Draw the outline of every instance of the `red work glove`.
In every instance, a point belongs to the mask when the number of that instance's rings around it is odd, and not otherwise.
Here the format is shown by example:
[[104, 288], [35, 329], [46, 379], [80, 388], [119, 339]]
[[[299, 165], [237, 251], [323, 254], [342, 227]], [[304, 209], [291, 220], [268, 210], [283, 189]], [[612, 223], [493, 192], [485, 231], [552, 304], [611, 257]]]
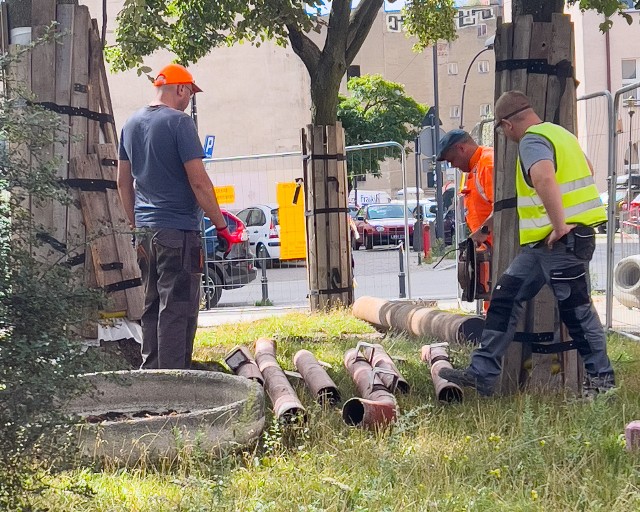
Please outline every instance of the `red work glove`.
[[216, 232], [218, 237], [224, 239], [226, 242], [226, 248], [224, 252], [225, 254], [229, 253], [233, 242], [231, 238], [231, 235], [229, 231], [228, 226], [223, 227], [225, 228], [216, 228]]

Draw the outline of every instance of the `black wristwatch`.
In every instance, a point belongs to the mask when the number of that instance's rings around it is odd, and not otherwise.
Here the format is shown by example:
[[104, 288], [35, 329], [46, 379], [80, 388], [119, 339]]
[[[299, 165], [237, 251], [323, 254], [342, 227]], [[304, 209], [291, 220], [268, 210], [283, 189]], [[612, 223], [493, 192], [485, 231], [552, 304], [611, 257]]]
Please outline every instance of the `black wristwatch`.
[[480, 231], [483, 234], [489, 234], [490, 232], [489, 227], [487, 225], [483, 225]]

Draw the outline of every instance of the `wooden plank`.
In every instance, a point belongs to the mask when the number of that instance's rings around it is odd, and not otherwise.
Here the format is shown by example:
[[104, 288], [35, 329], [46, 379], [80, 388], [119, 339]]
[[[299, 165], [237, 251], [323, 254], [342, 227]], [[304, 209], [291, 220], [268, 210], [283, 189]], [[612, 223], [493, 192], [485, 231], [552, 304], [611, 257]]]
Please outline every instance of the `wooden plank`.
[[5, 1], [0, 4], [0, 50], [3, 54], [7, 52], [9, 48], [9, 30], [8, 26], [7, 5]]
[[[72, 71], [73, 33], [75, 10], [75, 6], [68, 4], [59, 4], [56, 13], [60, 38], [55, 48], [56, 65], [55, 70], [55, 102], [59, 105], [70, 105]], [[60, 115], [63, 129], [58, 135], [58, 140], [54, 145], [55, 154], [61, 162], [58, 172], [58, 178], [67, 179], [69, 172], [68, 168], [69, 162], [69, 115]], [[58, 240], [66, 244], [68, 243], [66, 226], [67, 218], [67, 207], [59, 207], [53, 206], [53, 217], [50, 223], [50, 234]], [[72, 210], [80, 205], [69, 205]]]
[[[109, 215], [109, 225], [112, 231], [115, 241], [118, 261], [122, 263], [122, 280], [139, 279], [141, 275], [135, 251], [131, 243], [131, 232], [122, 203], [117, 191], [109, 188], [106, 192], [106, 199]], [[95, 152], [100, 163], [101, 179], [116, 181], [116, 167], [107, 164], [106, 162], [117, 159], [117, 150], [113, 144], [100, 144], [95, 146]], [[127, 317], [131, 320], [137, 320], [141, 318], [144, 304], [144, 296], [142, 286], [125, 289]]]
[[[502, 275], [519, 250], [518, 241], [514, 234], [518, 232], [517, 223], [517, 213], [515, 208], [501, 210], [495, 214], [494, 227], [496, 245], [493, 257], [493, 283], [497, 282], [498, 277]], [[497, 151], [494, 157], [494, 175], [495, 201], [511, 198], [515, 196], [515, 160], [517, 145], [506, 140], [503, 135], [496, 138]], [[501, 393], [509, 394], [519, 390], [522, 356], [522, 343], [511, 343], [505, 354], [500, 382], [498, 387]], [[514, 41], [515, 33], [513, 24], [500, 24], [500, 38], [496, 37], [496, 61], [511, 60], [514, 56]], [[513, 89], [513, 72], [502, 71], [496, 81], [496, 97], [509, 90]], [[521, 43], [518, 47], [522, 53], [524, 47]]]
[[[316, 244], [317, 272], [318, 290], [325, 290], [327, 287], [329, 268], [329, 247], [327, 238], [328, 230], [328, 220], [326, 214], [319, 214], [313, 213]], [[312, 159], [312, 176], [314, 200], [314, 210], [327, 208], [327, 172], [326, 165], [327, 161], [323, 159]], [[313, 151], [312, 156], [323, 156], [327, 154], [325, 145], [326, 141], [325, 126], [313, 126], [313, 139], [312, 139]], [[328, 296], [325, 294], [318, 295], [317, 304], [319, 309], [325, 309], [328, 303]]]
[[[111, 227], [111, 217], [107, 201], [106, 192], [100, 191], [80, 191], [79, 195], [87, 237], [87, 244], [92, 256], [97, 285], [103, 287], [123, 281], [123, 274], [121, 269], [116, 266], [120, 262], [113, 231]], [[72, 177], [77, 178], [100, 180], [102, 176], [99, 160], [96, 154], [77, 156], [70, 161], [70, 173]], [[124, 291], [117, 291], [109, 294], [110, 301], [106, 308], [107, 312], [121, 312], [127, 309], [127, 299]], [[105, 265], [117, 264], [113, 269], [106, 269]]]
[[[312, 145], [313, 125], [309, 125], [301, 130], [301, 145], [304, 157], [303, 160], [303, 178], [305, 194], [305, 209], [310, 212], [315, 206], [313, 191], [313, 184], [311, 180], [312, 174], [312, 164], [310, 157], [313, 151]], [[315, 219], [310, 216], [305, 216], [307, 244], [307, 269], [309, 290], [318, 290], [318, 285], [317, 274], [314, 270], [317, 269], [317, 253], [316, 234], [314, 226]], [[311, 293], [309, 297], [311, 310], [314, 311], [318, 309], [317, 298]]]
[[[51, 40], [37, 45], [32, 49], [32, 76], [31, 80], [32, 84], [31, 90], [35, 94], [38, 101], [42, 101], [51, 102], [55, 101], [55, 84], [53, 79], [55, 76], [55, 53], [56, 55], [55, 41]], [[43, 38], [47, 28], [56, 18], [56, 0], [31, 0], [32, 4], [32, 40]]]
[[[544, 74], [537, 73], [529, 75], [526, 93], [529, 97], [533, 108], [538, 115], [544, 119], [547, 99], [547, 89], [548, 77]], [[551, 46], [552, 30], [552, 23], [536, 23], [533, 28], [533, 34], [530, 52], [530, 58], [541, 59], [548, 59]]]
[[[349, 291], [343, 294], [342, 302], [344, 306], [353, 304], [353, 269], [351, 264], [352, 260], [352, 250], [350, 242], [350, 230], [348, 213], [342, 213], [340, 221], [340, 232], [339, 239], [341, 244], [340, 251], [340, 262], [342, 266], [341, 275], [342, 276], [341, 287], [348, 287]], [[347, 208], [348, 204], [348, 189], [347, 166], [346, 159], [337, 162], [338, 166], [338, 203], [341, 208]], [[341, 122], [337, 122], [336, 127], [336, 154], [342, 155], [346, 156], [345, 145], [345, 134]]]
[[[99, 68], [100, 104], [100, 109], [102, 113], [113, 115], [113, 108], [111, 99], [107, 73], [104, 61], [104, 57], [98, 62]], [[104, 141], [108, 143], [112, 143], [118, 145], [118, 133], [114, 122], [112, 123], [104, 123], [101, 125]], [[92, 21], [92, 28], [96, 33], [100, 33], [97, 22], [94, 18]]]
[[[70, 100], [69, 104], [73, 107], [88, 108], [88, 96], [85, 88], [88, 84], [88, 38], [89, 14], [87, 6], [71, 6], [75, 11], [73, 18], [71, 83], [69, 84]], [[69, 206], [67, 213], [67, 240], [68, 252], [71, 257], [85, 249], [86, 236], [82, 213], [79, 207], [79, 199]], [[85, 156], [87, 152], [87, 118], [82, 116], [70, 116], [69, 161]], [[85, 282], [89, 285], [93, 284], [94, 279], [91, 275], [94, 270], [87, 251], [85, 263]], [[79, 198], [76, 191], [74, 197]]]
[[[101, 92], [100, 88], [101, 68], [101, 62], [103, 58], [102, 49], [102, 43], [96, 26], [92, 24], [89, 30], [89, 57], [88, 80], [88, 107], [91, 112], [100, 112], [100, 98]], [[100, 144], [101, 140], [100, 134], [101, 128], [99, 121], [88, 120], [87, 136], [86, 140], [88, 153], [92, 153], [96, 144]]]
[[[345, 229], [348, 225], [345, 213], [336, 212], [327, 214], [329, 226], [329, 272], [327, 288], [337, 287], [342, 288], [346, 286], [346, 279], [349, 275], [345, 264], [348, 256], [346, 249], [347, 234]], [[339, 162], [337, 158], [327, 160], [327, 206], [332, 209], [346, 208], [346, 204], [340, 204], [341, 180], [340, 173], [343, 162]], [[338, 155], [338, 139], [342, 137], [342, 130], [341, 126], [327, 126], [327, 154], [332, 155]], [[348, 293], [341, 293], [328, 295], [329, 306], [333, 306], [339, 303], [347, 304]]]

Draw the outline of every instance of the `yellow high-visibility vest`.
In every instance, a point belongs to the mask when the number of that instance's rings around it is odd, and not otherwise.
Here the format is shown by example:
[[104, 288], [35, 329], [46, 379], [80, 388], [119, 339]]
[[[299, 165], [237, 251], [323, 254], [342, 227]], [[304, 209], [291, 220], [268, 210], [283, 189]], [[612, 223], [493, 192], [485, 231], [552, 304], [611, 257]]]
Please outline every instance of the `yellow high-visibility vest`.
[[[548, 139], [554, 148], [557, 181], [561, 191], [566, 223], [593, 226], [601, 224], [608, 219], [585, 156], [575, 136], [561, 126], [551, 123], [543, 123], [529, 127], [526, 132], [540, 135]], [[542, 201], [534, 188], [527, 183], [518, 157], [516, 167], [517, 210], [519, 217], [519, 226], [520, 244], [523, 245], [543, 240], [552, 232], [553, 228]]]

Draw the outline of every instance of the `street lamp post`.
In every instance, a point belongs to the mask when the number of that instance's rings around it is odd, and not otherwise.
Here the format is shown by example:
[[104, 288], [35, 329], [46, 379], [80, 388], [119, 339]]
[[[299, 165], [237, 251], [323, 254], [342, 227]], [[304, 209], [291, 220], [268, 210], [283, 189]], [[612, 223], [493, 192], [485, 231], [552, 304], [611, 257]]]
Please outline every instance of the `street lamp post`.
[[483, 53], [494, 48], [494, 44], [495, 36], [492, 36], [485, 41], [485, 47], [476, 54], [471, 61], [466, 71], [464, 80], [463, 85], [461, 98], [460, 117], [460, 123], [459, 128], [462, 129], [464, 128], [463, 122], [464, 102], [466, 86], [469, 74], [472, 67], [477, 58]]

